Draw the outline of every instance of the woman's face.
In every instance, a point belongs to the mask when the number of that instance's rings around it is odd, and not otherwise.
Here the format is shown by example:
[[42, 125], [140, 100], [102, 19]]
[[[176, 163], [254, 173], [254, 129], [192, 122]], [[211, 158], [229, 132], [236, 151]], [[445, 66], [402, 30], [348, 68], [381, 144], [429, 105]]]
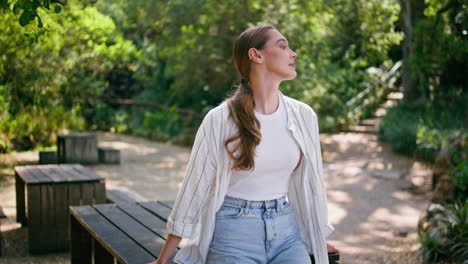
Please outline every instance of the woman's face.
[[296, 69], [295, 59], [298, 55], [292, 50], [291, 50], [285, 37], [279, 32], [276, 29], [268, 30], [269, 38], [264, 48], [261, 52], [264, 65], [267, 71], [272, 74], [276, 76], [281, 80], [290, 80], [295, 78], [297, 74], [295, 69]]

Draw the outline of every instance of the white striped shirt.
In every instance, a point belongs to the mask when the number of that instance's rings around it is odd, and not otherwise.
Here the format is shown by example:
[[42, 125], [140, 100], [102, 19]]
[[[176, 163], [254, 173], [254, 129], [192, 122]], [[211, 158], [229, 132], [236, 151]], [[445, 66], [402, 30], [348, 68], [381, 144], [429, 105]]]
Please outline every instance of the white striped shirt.
[[[236, 133], [237, 127], [229, 117], [229, 109], [225, 101], [218, 106], [210, 110], [204, 118], [197, 132], [184, 179], [175, 201], [174, 206], [167, 223], [167, 232], [188, 239], [187, 243], [183, 246], [174, 258], [175, 263], [191, 264], [196, 263], [205, 263], [213, 233], [216, 213], [221, 206], [229, 186], [233, 162], [224, 147], [224, 141]], [[304, 103], [284, 95], [279, 91], [284, 101], [288, 119], [287, 126], [304, 154], [303, 158], [298, 168], [290, 179], [288, 193], [288, 197], [299, 225], [301, 236], [309, 253], [314, 255], [317, 264], [328, 264], [328, 254], [326, 244], [326, 238], [335, 230], [328, 220], [327, 200], [325, 187], [323, 181], [323, 172], [317, 115], [311, 107]]]

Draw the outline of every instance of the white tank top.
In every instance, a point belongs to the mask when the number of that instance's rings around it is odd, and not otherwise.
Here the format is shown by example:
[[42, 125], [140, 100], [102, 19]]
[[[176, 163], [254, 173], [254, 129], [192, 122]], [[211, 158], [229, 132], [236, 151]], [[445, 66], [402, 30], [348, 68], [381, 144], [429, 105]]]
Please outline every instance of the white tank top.
[[268, 116], [255, 111], [254, 112], [261, 124], [261, 129], [262, 139], [260, 143], [256, 148], [255, 165], [253, 170], [249, 171], [234, 170], [230, 179], [227, 195], [233, 197], [248, 200], [257, 201], [270, 200], [278, 198], [288, 193], [288, 187], [290, 178], [300, 159], [300, 147], [294, 139], [291, 132], [287, 128], [287, 114], [285, 110], [283, 99], [280, 95], [279, 105], [276, 111]]

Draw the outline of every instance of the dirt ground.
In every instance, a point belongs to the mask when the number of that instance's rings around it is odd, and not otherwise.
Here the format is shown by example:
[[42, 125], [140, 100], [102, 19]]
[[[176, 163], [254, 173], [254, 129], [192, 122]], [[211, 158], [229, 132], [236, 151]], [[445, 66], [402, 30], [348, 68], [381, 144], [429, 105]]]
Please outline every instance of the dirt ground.
[[[418, 219], [429, 202], [429, 190], [431, 174], [430, 165], [393, 153], [389, 145], [379, 141], [376, 135], [347, 133], [321, 134], [323, 152], [324, 170], [328, 199], [329, 218], [336, 231], [328, 237], [328, 241], [340, 251], [342, 264], [355, 264], [386, 263], [390, 264], [423, 263], [417, 240], [416, 230]], [[88, 166], [91, 170], [106, 178], [106, 188], [127, 188], [150, 200], [174, 199], [183, 177], [190, 153], [190, 149], [129, 136], [106, 133], [97, 133], [99, 145], [110, 146], [121, 150], [122, 160], [121, 165], [100, 165]], [[22, 228], [16, 221], [16, 206], [14, 184], [13, 166], [21, 164], [33, 164], [38, 162], [38, 153], [34, 151], [0, 155], [0, 201], [8, 218], [2, 220], [1, 228], [3, 257], [0, 257], [0, 263], [70, 263], [70, 253], [57, 253], [34, 256], [30, 256], [27, 251], [27, 227]]]

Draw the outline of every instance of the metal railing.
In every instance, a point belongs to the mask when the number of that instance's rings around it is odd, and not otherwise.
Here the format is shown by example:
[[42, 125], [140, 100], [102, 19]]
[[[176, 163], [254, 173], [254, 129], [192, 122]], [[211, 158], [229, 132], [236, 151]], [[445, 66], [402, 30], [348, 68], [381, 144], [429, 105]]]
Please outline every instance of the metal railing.
[[[346, 106], [349, 110], [347, 114], [347, 122], [354, 117], [359, 113], [367, 106], [376, 102], [397, 88], [393, 85], [396, 80], [399, 76], [399, 71], [397, 71], [401, 68], [402, 62], [401, 60], [396, 62], [394, 66], [381, 78], [375, 83], [364, 90], [348, 101], [346, 102]], [[357, 102], [361, 102], [359, 105], [355, 106]]]

